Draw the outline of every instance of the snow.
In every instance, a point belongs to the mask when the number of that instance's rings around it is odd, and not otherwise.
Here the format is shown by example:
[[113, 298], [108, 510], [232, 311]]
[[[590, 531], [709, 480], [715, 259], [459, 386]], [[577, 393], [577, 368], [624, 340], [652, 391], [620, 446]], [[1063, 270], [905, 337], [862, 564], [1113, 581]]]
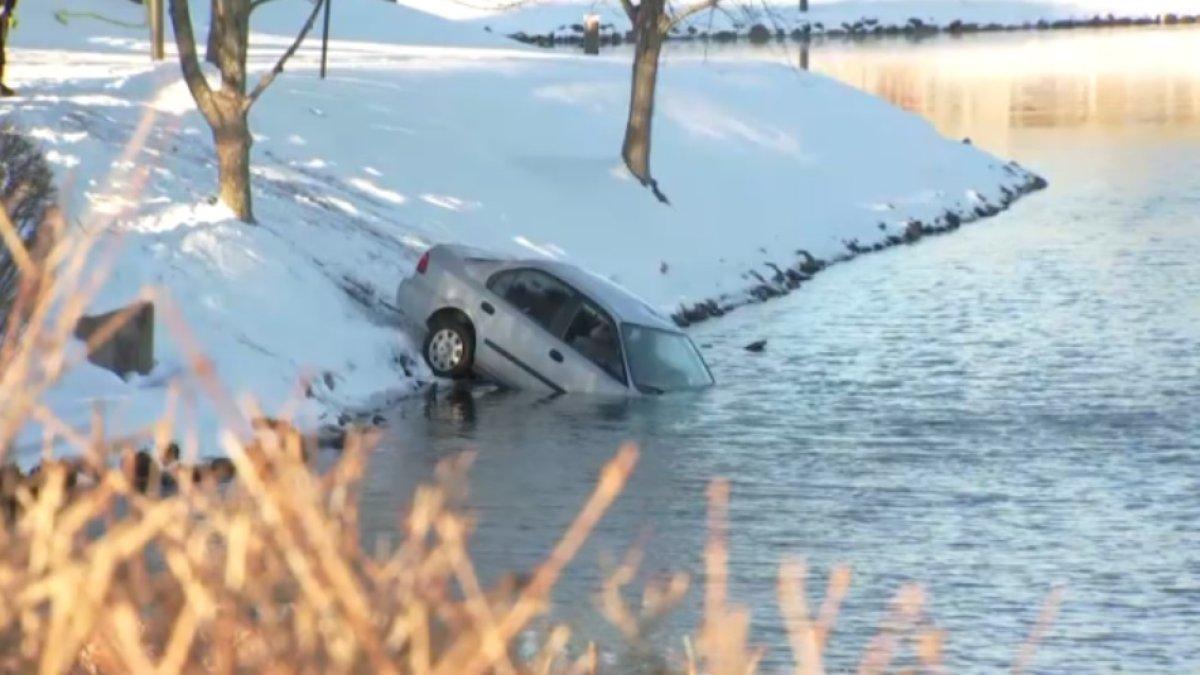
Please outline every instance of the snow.
[[[883, 27], [904, 27], [914, 18], [929, 26], [946, 28], [955, 21], [980, 25], [1023, 26], [1041, 21], [1086, 20], [1099, 16], [1138, 19], [1170, 14], [1200, 16], [1200, 0], [810, 0], [808, 12], [800, 12], [797, 0], [721, 0], [719, 10], [700, 12], [679, 28], [680, 34], [686, 34], [688, 26], [706, 33], [730, 30], [744, 35], [754, 24], [761, 24], [773, 32], [779, 28], [787, 32], [810, 25], [816, 34], [864, 22]], [[573, 27], [581, 23], [585, 14], [594, 13], [610, 28], [602, 32], [617, 31], [623, 35], [631, 26], [618, 0], [564, 0], [523, 3], [515, 9], [502, 0], [483, 0], [469, 23], [505, 35], [520, 33], [578, 38], [582, 31]], [[461, 13], [455, 11], [451, 16], [462, 19]]]
[[[141, 9], [123, 0], [55, 0], [25, 7], [10, 55], [10, 81], [24, 97], [0, 102], [0, 113], [38, 139], [70, 191], [65, 206], [82, 229], [100, 229], [117, 262], [92, 308], [96, 314], [128, 303], [150, 286], [167, 298], [156, 316], [156, 370], [151, 376], [126, 382], [90, 366], [80, 367], [49, 395], [49, 405], [75, 424], [86, 425], [93, 402], [104, 401], [107, 427], [117, 433], [135, 431], [162, 413], [166, 388], [178, 387], [201, 436], [209, 438], [219, 416], [187, 374], [192, 339], [204, 349], [226, 387], [237, 396], [251, 391], [266, 411], [288, 406], [306, 426], [331, 421], [343, 408], [414, 392], [427, 377], [389, 302], [396, 286], [429, 244], [453, 242], [577, 263], [624, 285], [668, 313], [709, 298], [737, 305], [778, 266], [795, 267], [800, 248], [824, 260], [845, 257], [849, 240], [864, 246], [903, 234], [911, 218], [931, 223], [948, 210], [968, 212], [981, 197], [994, 206], [1031, 176], [969, 145], [941, 137], [922, 119], [823, 77], [771, 64], [667, 60], [662, 73], [651, 165], [673, 205], [663, 206], [627, 175], [618, 158], [630, 80], [625, 56], [588, 57], [535, 50], [402, 6], [368, 0], [337, 2], [328, 80], [317, 79], [318, 44], [312, 39], [252, 111], [256, 225], [243, 225], [212, 199], [215, 172], [209, 132], [193, 107], [173, 61], [151, 64], [143, 30], [72, 17], [66, 28], [53, 18], [54, 10], [91, 11], [136, 24]], [[266, 70], [304, 17], [307, 2], [275, 0], [255, 16], [251, 68]], [[23, 437], [22, 457], [34, 456], [42, 431], [31, 424]], [[169, 319], [175, 307], [191, 330], [188, 338]]]

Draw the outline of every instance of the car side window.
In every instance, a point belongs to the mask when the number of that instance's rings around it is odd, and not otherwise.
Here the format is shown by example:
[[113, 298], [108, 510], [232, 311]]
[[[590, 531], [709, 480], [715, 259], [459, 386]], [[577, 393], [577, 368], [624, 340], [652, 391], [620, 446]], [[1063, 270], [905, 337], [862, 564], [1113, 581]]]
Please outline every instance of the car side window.
[[496, 273], [488, 280], [487, 285], [489, 290], [501, 297], [506, 297], [507, 290], [511, 285], [513, 281], [521, 272], [521, 270], [507, 270]]
[[519, 311], [549, 331], [555, 332], [555, 324], [561, 313], [574, 298], [576, 294], [570, 287], [551, 276], [540, 271], [527, 269], [499, 273], [490, 280], [488, 285], [491, 290], [505, 299]]
[[589, 301], [583, 300], [567, 328], [563, 341], [621, 383], [626, 384], [625, 369], [616, 324], [605, 312]]

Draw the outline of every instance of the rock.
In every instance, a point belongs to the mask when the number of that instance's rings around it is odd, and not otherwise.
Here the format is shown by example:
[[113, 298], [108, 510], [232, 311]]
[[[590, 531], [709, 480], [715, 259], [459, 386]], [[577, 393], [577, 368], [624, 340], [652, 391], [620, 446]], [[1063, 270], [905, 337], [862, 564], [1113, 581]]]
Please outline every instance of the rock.
[[17, 499], [17, 492], [23, 481], [24, 477], [19, 467], [13, 462], [0, 467], [0, 514], [4, 517], [5, 521], [10, 523], [16, 518], [19, 503]]
[[339, 450], [344, 449], [346, 436], [345, 430], [339, 426], [329, 425], [325, 425], [318, 430], [317, 437], [318, 447]]
[[236, 474], [236, 469], [232, 461], [224, 457], [212, 458], [208, 463], [186, 468], [181, 474], [184, 478], [190, 478], [193, 483], [204, 484], [215, 486], [232, 480]]
[[120, 327], [88, 353], [88, 360], [98, 366], [111, 371], [123, 378], [133, 372], [144, 375], [149, 374], [153, 367], [154, 310], [151, 302], [138, 302], [108, 313], [80, 318], [75, 328], [74, 335], [85, 342], [94, 338], [123, 312], [129, 312], [128, 317]]
[[754, 353], [760, 353], [764, 351], [767, 344], [767, 340], [759, 340], [749, 344], [745, 346], [744, 350]]
[[164, 474], [161, 465], [146, 450], [139, 450], [135, 453], [126, 452], [122, 458], [121, 463], [122, 470], [137, 492], [142, 493], [149, 491], [156, 493], [164, 489], [171, 489], [175, 488], [175, 482], [171, 477]]
[[824, 263], [810, 254], [807, 250], [800, 249], [796, 251], [796, 255], [801, 256], [803, 260], [797, 269], [802, 273], [810, 276], [815, 274], [823, 269]]
[[180, 457], [180, 449], [176, 442], [171, 441], [162, 450], [160, 454], [159, 461], [164, 465], [170, 465], [179, 461]]
[[917, 241], [923, 237], [925, 233], [925, 228], [922, 222], [918, 220], [912, 220], [907, 223], [903, 237], [907, 243], [912, 243]]

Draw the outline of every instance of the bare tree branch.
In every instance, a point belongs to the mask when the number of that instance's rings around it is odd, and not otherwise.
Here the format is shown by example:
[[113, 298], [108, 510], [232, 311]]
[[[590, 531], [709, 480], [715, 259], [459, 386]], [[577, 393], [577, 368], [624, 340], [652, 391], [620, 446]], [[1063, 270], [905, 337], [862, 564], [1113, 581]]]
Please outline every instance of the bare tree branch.
[[261, 6], [273, 0], [252, 0], [250, 7], [250, 11], [252, 12], [257, 9]]
[[692, 16], [706, 10], [716, 8], [720, 0], [700, 0], [678, 12], [674, 13], [668, 18], [666, 18], [666, 24], [664, 28], [664, 32], [673, 28]]
[[621, 5], [631, 22], [636, 25], [636, 20], [637, 8], [633, 5], [631, 0], [620, 0]]
[[[318, 0], [314, 5], [313, 10], [295, 40], [280, 58], [272, 69], [262, 77], [254, 88], [246, 98], [243, 104], [243, 110], [248, 111], [257, 100], [273, 82], [279, 73], [283, 72], [285, 64], [293, 55], [311, 30], [321, 9], [328, 0]], [[265, 0], [257, 0], [261, 2]]]
[[203, 115], [211, 122], [219, 117], [213, 98], [213, 92], [202, 70], [198, 59], [188, 4], [188, 0], [170, 0], [169, 11], [184, 80]]

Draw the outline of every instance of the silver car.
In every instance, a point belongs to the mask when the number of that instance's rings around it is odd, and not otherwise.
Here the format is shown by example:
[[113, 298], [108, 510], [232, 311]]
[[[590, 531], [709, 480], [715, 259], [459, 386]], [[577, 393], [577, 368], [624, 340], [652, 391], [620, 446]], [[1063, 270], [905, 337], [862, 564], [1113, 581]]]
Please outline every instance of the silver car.
[[415, 273], [400, 284], [396, 302], [422, 346], [424, 358], [436, 376], [460, 379], [475, 373], [509, 387], [558, 393], [579, 392], [619, 395], [655, 394], [708, 387], [715, 381], [695, 344], [670, 321], [625, 290], [603, 278], [567, 264], [546, 260], [517, 260], [458, 245], [438, 245], [427, 251], [419, 260]]

